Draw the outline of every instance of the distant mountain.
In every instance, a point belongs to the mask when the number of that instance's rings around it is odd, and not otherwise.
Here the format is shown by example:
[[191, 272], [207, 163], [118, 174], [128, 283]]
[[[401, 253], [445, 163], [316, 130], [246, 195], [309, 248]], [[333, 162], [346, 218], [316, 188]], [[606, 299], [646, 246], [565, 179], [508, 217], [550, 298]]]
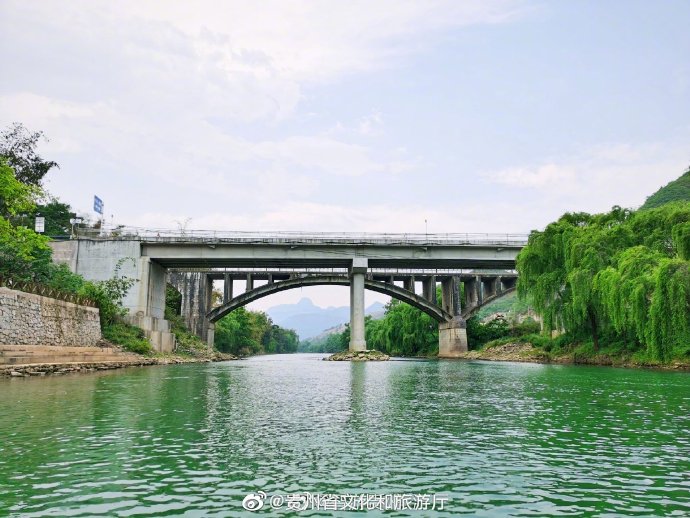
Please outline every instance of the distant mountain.
[[[319, 334], [325, 330], [345, 323], [349, 321], [349, 306], [322, 308], [313, 304], [309, 298], [302, 298], [297, 304], [285, 304], [272, 307], [265, 311], [276, 325], [289, 329], [294, 329], [302, 340], [310, 338]], [[385, 306], [379, 302], [375, 302], [366, 309], [366, 314], [371, 315], [375, 318], [380, 318], [383, 314]]]
[[670, 202], [677, 201], [686, 201], [690, 202], [690, 167], [683, 175], [660, 189], [652, 195], [648, 197], [641, 209], [646, 209], [655, 208]]

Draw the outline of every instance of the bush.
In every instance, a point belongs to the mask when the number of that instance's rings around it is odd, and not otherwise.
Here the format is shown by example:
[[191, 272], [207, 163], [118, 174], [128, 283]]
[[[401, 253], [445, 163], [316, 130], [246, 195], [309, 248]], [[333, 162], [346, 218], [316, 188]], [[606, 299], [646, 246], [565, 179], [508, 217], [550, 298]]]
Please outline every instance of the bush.
[[541, 324], [532, 318], [528, 316], [523, 322], [514, 324], [511, 329], [511, 335], [515, 336], [534, 335], [540, 334], [541, 330]]
[[68, 266], [64, 264], [51, 264], [48, 271], [48, 278], [45, 284], [52, 288], [62, 291], [78, 294], [86, 282], [82, 276], [71, 272]]
[[144, 332], [140, 329], [130, 325], [122, 323], [116, 323], [103, 326], [103, 337], [116, 344], [121, 346], [126, 350], [135, 353], [145, 355], [149, 355], [153, 353], [152, 347], [149, 342], [145, 337]]

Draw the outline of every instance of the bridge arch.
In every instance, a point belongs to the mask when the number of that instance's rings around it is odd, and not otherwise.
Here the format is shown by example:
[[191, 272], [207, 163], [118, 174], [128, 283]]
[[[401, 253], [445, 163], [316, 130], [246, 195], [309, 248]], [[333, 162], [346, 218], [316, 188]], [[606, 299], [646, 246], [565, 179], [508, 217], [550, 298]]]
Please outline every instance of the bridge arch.
[[488, 304], [505, 296], [516, 291], [516, 286], [505, 288], [501, 291], [489, 296], [485, 297], [481, 302], [481, 303], [464, 308], [461, 313], [461, 316], [466, 320], [472, 317], [481, 309]]
[[[254, 301], [272, 294], [291, 289], [309, 286], [328, 285], [340, 285], [347, 286], [351, 283], [348, 277], [340, 275], [318, 275], [314, 276], [303, 276], [260, 286], [237, 296], [221, 306], [215, 308], [207, 314], [208, 320], [213, 324], [229, 313]], [[365, 289], [385, 294], [409, 304], [419, 309], [439, 322], [448, 322], [454, 319], [452, 315], [440, 307], [424, 298], [409, 291], [392, 284], [366, 279], [364, 283]]]

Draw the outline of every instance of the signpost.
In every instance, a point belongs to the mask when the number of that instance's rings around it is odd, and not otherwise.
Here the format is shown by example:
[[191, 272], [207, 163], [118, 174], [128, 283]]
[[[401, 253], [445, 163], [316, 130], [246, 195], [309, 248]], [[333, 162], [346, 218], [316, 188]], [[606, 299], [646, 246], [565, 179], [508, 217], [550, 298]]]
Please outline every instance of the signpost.
[[94, 204], [93, 208], [95, 212], [100, 214], [103, 215], [103, 202], [98, 196], [94, 195]]
[[45, 217], [39, 216], [38, 215], [35, 219], [35, 232], [38, 233], [43, 233], [45, 230]]

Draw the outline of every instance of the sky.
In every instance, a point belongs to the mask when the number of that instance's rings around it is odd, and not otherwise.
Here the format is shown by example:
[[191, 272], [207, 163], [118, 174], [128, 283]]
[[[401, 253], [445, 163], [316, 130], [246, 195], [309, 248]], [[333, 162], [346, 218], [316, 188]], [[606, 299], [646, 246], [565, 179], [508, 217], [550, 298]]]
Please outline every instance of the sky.
[[[525, 233], [542, 228], [567, 211], [602, 212], [616, 205], [636, 207], [661, 186], [681, 175], [690, 163], [690, 3], [684, 0], [642, 1], [419, 0], [133, 1], [73, 0], [69, 2], [0, 0], [0, 127], [16, 121], [49, 137], [40, 147], [41, 155], [61, 165], [47, 176], [46, 189], [81, 212], [90, 212], [94, 193], [104, 200], [108, 222], [148, 228], [278, 231], [437, 232]], [[260, 309], [310, 296], [319, 305], [347, 305], [347, 288], [327, 287], [290, 291], [258, 301], [253, 307]], [[386, 298], [367, 293], [367, 304]]]

